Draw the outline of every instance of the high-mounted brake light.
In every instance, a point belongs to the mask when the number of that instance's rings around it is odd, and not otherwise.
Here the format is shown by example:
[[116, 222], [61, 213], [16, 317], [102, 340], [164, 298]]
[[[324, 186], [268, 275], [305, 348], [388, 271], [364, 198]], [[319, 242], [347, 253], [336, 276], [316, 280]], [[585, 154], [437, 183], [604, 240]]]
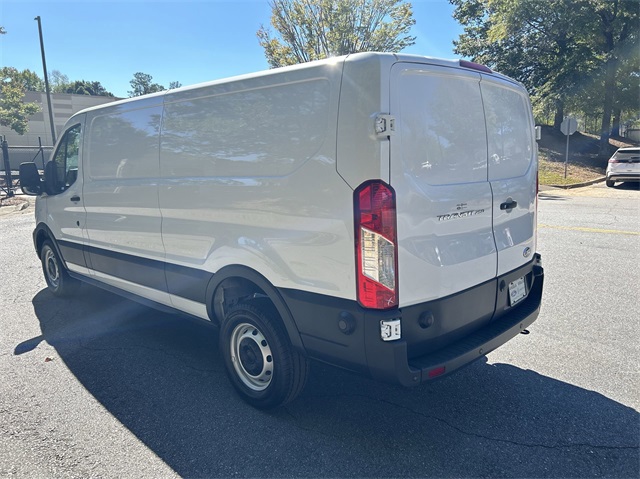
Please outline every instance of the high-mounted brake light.
[[358, 301], [364, 308], [389, 309], [398, 306], [397, 257], [397, 243], [395, 193], [391, 187], [380, 180], [372, 180], [362, 184], [354, 193], [356, 268]]
[[464, 60], [459, 60], [459, 63], [460, 67], [472, 69], [486, 73], [493, 73], [493, 71], [488, 67], [487, 66], [468, 61]]

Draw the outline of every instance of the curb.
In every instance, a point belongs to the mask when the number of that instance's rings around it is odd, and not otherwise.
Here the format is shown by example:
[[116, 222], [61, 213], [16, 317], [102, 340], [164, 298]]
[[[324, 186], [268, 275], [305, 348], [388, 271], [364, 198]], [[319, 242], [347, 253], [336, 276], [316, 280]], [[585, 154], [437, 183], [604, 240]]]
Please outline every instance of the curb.
[[556, 188], [566, 189], [570, 189], [583, 187], [588, 186], [602, 182], [606, 180], [606, 176], [604, 176], [587, 182], [565, 185], [543, 185], [546, 186]]

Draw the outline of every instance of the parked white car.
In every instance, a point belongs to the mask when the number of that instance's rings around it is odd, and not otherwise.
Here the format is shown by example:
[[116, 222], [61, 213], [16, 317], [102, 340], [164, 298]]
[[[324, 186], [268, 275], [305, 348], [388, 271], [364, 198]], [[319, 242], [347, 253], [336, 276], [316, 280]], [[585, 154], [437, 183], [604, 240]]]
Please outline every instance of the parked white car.
[[619, 148], [609, 160], [606, 171], [606, 186], [613, 187], [616, 182], [640, 182], [640, 148], [636, 147]]
[[311, 358], [383, 380], [411, 386], [445, 375], [483, 356], [525, 330], [539, 316], [544, 276], [536, 246], [538, 162], [533, 118], [527, 93], [521, 84], [477, 64], [416, 56], [368, 53], [297, 65], [116, 102], [79, 112], [66, 123], [41, 183], [34, 163], [21, 165], [21, 185], [37, 197], [34, 241], [50, 291], [61, 296], [71, 293], [81, 280], [149, 304], [214, 322], [220, 326], [220, 350], [230, 380], [244, 400], [262, 409], [291, 401], [303, 388]]

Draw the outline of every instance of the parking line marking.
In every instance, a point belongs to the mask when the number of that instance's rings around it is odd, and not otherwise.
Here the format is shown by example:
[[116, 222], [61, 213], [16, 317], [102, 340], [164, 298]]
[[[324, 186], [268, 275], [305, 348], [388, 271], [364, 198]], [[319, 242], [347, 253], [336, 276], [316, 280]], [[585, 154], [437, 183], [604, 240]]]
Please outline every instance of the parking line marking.
[[640, 236], [640, 232], [635, 231], [631, 231], [615, 230], [594, 228], [565, 226], [555, 225], [539, 224], [538, 227], [541, 228], [547, 228], [565, 230], [578, 231], [594, 233], [614, 234], [631, 235], [636, 236]]

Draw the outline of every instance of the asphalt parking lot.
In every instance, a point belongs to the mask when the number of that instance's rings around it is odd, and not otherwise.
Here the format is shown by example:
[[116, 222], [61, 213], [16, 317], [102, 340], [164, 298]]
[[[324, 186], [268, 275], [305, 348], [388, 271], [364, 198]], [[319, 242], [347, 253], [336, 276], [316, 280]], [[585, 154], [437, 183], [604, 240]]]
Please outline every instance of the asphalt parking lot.
[[0, 477], [577, 477], [639, 477], [640, 371], [640, 192], [636, 185], [624, 184], [612, 189], [599, 184], [574, 190], [545, 190], [540, 194], [538, 244], [545, 269], [545, 290], [540, 318], [522, 335], [456, 374], [412, 390], [383, 384], [320, 364], [313, 364], [311, 378], [300, 398], [284, 408], [269, 412], [256, 411], [239, 400], [227, 380], [217, 350], [217, 330], [208, 324], [157, 312], [86, 285], [77, 297], [63, 301], [48, 293], [31, 243], [32, 207], [0, 216]]

